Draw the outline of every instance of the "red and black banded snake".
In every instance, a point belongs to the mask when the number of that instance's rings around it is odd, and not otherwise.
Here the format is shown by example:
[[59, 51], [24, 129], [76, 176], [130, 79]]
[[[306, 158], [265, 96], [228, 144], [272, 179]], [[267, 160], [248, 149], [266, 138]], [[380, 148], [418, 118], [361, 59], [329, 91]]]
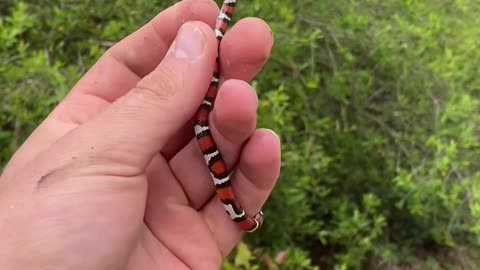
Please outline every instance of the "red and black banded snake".
[[195, 134], [211, 175], [214, 184], [216, 189], [216, 193], [226, 211], [232, 220], [237, 223], [241, 229], [248, 232], [252, 232], [258, 229], [263, 223], [263, 214], [261, 211], [253, 217], [247, 216], [237, 199], [231, 185], [230, 174], [221, 153], [218, 149], [210, 131], [209, 122], [209, 115], [213, 108], [218, 89], [220, 77], [220, 43], [226, 31], [235, 9], [236, 0], [224, 0], [220, 13], [217, 19], [214, 31], [217, 39], [218, 52], [213, 76], [209, 87], [207, 93], [194, 118], [194, 126]]

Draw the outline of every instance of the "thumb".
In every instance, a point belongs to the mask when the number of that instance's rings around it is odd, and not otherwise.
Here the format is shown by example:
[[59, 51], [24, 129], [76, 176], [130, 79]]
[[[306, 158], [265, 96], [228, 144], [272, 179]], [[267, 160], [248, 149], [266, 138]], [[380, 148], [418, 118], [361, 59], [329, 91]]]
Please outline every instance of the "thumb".
[[119, 157], [128, 157], [128, 164], [143, 169], [147, 166], [152, 158], [169, 140], [194, 114], [201, 102], [210, 83], [214, 68], [215, 59], [217, 52], [217, 42], [212, 30], [208, 25], [198, 22], [190, 22], [183, 25], [179, 31], [176, 38], [163, 60], [154, 71], [142, 79], [135, 88], [116, 101], [96, 118], [82, 126], [78, 130], [81, 141], [88, 142], [88, 149], [95, 149], [96, 154], [107, 155], [115, 155], [115, 161]]

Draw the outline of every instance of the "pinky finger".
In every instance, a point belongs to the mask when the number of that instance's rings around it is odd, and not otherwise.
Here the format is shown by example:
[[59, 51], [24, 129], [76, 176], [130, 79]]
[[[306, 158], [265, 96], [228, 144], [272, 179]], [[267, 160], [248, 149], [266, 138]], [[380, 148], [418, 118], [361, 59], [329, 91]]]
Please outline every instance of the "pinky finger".
[[[242, 153], [236, 170], [232, 176], [232, 187], [239, 202], [248, 216], [252, 216], [259, 212], [270, 194], [279, 176], [281, 159], [280, 148], [280, 142], [277, 135], [271, 131], [258, 129], [251, 137], [245, 146]], [[200, 211], [212, 231], [220, 249], [225, 257], [238, 242], [242, 236], [242, 231], [235, 222], [231, 220], [217, 197], [213, 197]]]

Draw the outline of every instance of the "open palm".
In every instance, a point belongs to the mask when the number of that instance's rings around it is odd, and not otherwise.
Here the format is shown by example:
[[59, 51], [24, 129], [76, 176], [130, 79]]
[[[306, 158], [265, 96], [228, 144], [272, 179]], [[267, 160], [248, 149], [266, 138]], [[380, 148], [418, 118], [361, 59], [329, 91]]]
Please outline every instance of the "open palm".
[[[164, 11], [146, 25], [111, 48], [79, 82], [62, 102], [37, 129], [17, 152], [5, 169], [0, 180], [0, 227], [5, 236], [0, 244], [0, 269], [219, 269], [222, 260], [241, 238], [242, 233], [230, 219], [214, 194], [214, 187], [193, 133], [192, 116], [201, 101], [210, 81], [216, 53], [216, 42], [212, 28], [219, 10], [214, 2], [207, 0], [184, 0]], [[221, 48], [222, 83], [211, 119], [212, 133], [230, 169], [234, 169], [233, 188], [242, 204], [250, 215], [259, 211], [272, 189], [278, 177], [280, 164], [280, 150], [278, 138], [273, 132], [256, 128], [257, 97], [247, 82], [255, 76], [268, 58], [273, 41], [269, 27], [260, 20], [251, 18], [239, 21], [224, 38]], [[192, 49], [183, 47], [177, 35], [180, 29], [189, 35], [193, 48], [195, 42], [203, 44], [201, 53], [192, 59], [187, 51]]]

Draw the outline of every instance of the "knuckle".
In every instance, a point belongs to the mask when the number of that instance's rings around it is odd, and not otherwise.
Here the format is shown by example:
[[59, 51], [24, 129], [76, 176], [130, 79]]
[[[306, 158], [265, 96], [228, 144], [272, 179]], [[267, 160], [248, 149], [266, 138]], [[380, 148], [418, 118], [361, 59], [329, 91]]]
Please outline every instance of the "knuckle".
[[143, 99], [151, 101], [160, 101], [169, 100], [175, 96], [177, 88], [177, 82], [175, 74], [171, 69], [163, 68], [155, 71], [143, 78], [136, 86], [133, 90], [134, 94], [140, 95]]

